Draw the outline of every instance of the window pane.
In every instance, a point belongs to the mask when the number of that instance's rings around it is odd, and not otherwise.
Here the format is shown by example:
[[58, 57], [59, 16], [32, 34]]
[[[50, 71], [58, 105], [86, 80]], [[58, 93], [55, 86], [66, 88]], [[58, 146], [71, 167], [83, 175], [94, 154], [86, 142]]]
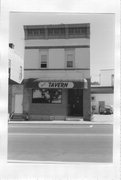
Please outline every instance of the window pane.
[[69, 67], [73, 67], [74, 63], [73, 65], [74, 59], [74, 51], [72, 50], [67, 50], [66, 59], [67, 57], [66, 62], [67, 60], [67, 65], [65, 66]]
[[33, 35], [33, 31], [32, 30], [28, 30], [28, 34], [29, 36]]
[[47, 66], [47, 55], [45, 54], [46, 55], [41, 55], [41, 68], [46, 68]]
[[45, 29], [40, 29], [39, 33], [41, 34], [39, 35], [45, 35]]
[[58, 104], [61, 103], [62, 95], [62, 90], [58, 89], [51, 89], [51, 102], [49, 103], [54, 103]]
[[68, 34], [74, 34], [74, 28], [69, 28], [68, 32], [70, 33]]
[[65, 28], [48, 28], [48, 37], [54, 38], [58, 38], [66, 36], [65, 35]]
[[46, 68], [47, 67], [47, 63], [41, 63], [41, 68]]
[[73, 61], [73, 54], [67, 54], [67, 61]]
[[50, 28], [48, 28], [48, 35], [51, 35], [49, 36], [53, 35], [53, 33], [54, 29]]
[[37, 29], [35, 30], [33, 30], [33, 32], [35, 36], [39, 35], [39, 30]]
[[41, 61], [47, 61], [47, 55], [41, 55]]
[[73, 61], [67, 61], [67, 67], [73, 67]]
[[58, 89], [35, 89], [37, 90], [33, 90], [32, 97], [32, 103], [49, 103], [56, 104], [60, 104], [62, 100], [62, 90]]

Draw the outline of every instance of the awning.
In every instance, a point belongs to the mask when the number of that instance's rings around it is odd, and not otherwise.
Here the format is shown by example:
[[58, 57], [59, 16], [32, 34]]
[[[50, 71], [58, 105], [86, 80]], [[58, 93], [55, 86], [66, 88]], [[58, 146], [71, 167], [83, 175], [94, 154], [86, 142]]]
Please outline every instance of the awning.
[[82, 79], [77, 81], [73, 80], [69, 81], [71, 80], [43, 80], [31, 78], [29, 79], [25, 79], [24, 82], [24, 87], [27, 88], [31, 88], [35, 89], [38, 88], [51, 89], [49, 88], [56, 89], [86, 89], [88, 88], [88, 84], [87, 79]]

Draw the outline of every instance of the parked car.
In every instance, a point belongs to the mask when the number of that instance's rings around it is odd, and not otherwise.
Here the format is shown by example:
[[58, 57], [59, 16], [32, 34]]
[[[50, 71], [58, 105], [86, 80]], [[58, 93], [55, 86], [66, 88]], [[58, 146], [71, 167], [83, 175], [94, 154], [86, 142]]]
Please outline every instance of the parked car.
[[101, 108], [100, 114], [113, 114], [113, 108], [110, 106], [106, 105], [102, 110]]

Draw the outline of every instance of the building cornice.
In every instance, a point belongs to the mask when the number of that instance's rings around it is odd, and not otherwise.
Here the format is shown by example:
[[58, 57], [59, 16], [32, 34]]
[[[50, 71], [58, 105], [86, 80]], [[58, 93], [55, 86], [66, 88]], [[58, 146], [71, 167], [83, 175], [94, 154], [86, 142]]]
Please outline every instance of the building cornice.
[[24, 25], [24, 29], [32, 29], [47, 28], [66, 28], [70, 27], [68, 28], [75, 27], [90, 27], [90, 23], [74, 23], [72, 24], [53, 24], [39, 25]]
[[88, 45], [75, 45], [69, 46], [65, 45], [67, 46], [25, 46], [25, 49], [57, 49], [70, 48], [90, 48], [90, 46]]
[[63, 70], [66, 71], [74, 70], [72, 71], [83, 70], [90, 70], [90, 68], [47, 68], [45, 69], [23, 69], [26, 71], [39, 71], [37, 70], [44, 71], [55, 71], [53, 70], [58, 71], [56, 70], [61, 71]]

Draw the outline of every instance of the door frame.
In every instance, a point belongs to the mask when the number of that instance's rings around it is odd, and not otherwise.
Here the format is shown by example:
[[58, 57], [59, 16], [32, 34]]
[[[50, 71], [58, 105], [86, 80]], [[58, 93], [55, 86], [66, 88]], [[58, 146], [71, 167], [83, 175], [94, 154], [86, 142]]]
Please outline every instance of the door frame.
[[[68, 116], [74, 116], [72, 117], [77, 116], [78, 118], [78, 116], [82, 117], [83, 115], [83, 89], [68, 89]], [[79, 114], [78, 115], [74, 109], [75, 107], [73, 106], [77, 106], [76, 102], [77, 100], [81, 101], [78, 103], [82, 105], [80, 107], [82, 108]], [[80, 92], [80, 96], [77, 96], [78, 94], [79, 93], [75, 91], [79, 91], [80, 90], [79, 94]], [[71, 96], [71, 90], [73, 92]], [[74, 96], [75, 94], [75, 98]]]

